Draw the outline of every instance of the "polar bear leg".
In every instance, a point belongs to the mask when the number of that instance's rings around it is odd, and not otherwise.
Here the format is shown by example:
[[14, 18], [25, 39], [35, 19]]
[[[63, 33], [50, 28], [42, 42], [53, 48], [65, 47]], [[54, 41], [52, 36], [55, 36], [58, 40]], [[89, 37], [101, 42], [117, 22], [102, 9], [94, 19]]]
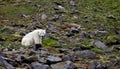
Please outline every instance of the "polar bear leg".
[[42, 47], [42, 44], [35, 44], [35, 50], [37, 50]]
[[42, 36], [37, 36], [37, 34], [34, 38], [35, 44], [35, 50], [38, 50], [42, 45]]

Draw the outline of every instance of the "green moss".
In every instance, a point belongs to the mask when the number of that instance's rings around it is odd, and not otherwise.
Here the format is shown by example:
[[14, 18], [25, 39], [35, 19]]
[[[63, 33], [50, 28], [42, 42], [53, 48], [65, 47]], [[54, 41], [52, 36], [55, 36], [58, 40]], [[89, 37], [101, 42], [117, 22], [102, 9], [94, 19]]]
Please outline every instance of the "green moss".
[[85, 38], [81, 41], [82, 42], [75, 44], [81, 46], [82, 47], [91, 48], [91, 39]]
[[106, 43], [108, 44], [111, 44], [120, 43], [120, 36], [118, 35], [110, 35], [108, 36], [107, 37]]
[[91, 48], [91, 50], [97, 53], [103, 53], [104, 51], [104, 50], [97, 48]]
[[57, 41], [52, 39], [51, 39], [47, 38], [49, 39], [44, 39], [43, 42], [43, 44], [49, 46], [53, 46], [57, 44]]
[[91, 40], [86, 38], [84, 38], [82, 42], [81, 40], [81, 42], [76, 44], [75, 46], [79, 47], [83, 49], [91, 49]]

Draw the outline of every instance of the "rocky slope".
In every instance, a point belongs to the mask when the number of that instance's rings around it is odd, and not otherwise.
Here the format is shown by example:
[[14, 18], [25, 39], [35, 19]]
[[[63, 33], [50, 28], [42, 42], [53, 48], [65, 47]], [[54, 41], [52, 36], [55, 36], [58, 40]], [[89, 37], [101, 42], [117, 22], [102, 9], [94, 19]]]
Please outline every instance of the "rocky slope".
[[[5, 69], [3, 68], [10, 69], [119, 69], [120, 67], [120, 12], [120, 1], [118, 0], [113, 0], [115, 1], [109, 0], [91, 0], [93, 1], [87, 0], [41, 0], [43, 1], [35, 0], [0, 0], [0, 54], [0, 68]], [[38, 49], [39, 50], [34, 50], [34, 46], [32, 46], [28, 48], [23, 47], [20, 43], [23, 36], [29, 32], [38, 28], [47, 29], [47, 33], [43, 40], [43, 43], [42, 48]]]

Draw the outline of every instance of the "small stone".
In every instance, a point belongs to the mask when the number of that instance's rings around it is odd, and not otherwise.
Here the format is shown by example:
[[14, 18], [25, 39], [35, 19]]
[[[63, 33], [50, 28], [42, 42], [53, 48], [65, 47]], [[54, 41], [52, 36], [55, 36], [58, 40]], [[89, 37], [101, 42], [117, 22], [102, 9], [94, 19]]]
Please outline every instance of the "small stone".
[[45, 57], [49, 55], [50, 54], [48, 50], [42, 49], [40, 51], [41, 56], [44, 56]]
[[77, 60], [75, 56], [71, 54], [67, 54], [69, 55], [65, 55], [63, 58], [63, 61], [72, 61], [73, 62]]
[[82, 49], [79, 47], [75, 47], [71, 50], [76, 51], [80, 51]]
[[73, 23], [68, 23], [70, 24], [66, 24], [64, 25], [68, 28], [72, 28], [79, 29], [81, 28], [81, 25]]
[[73, 28], [71, 28], [70, 31], [72, 33], [79, 33], [79, 29]]
[[69, 49], [66, 49], [62, 48], [58, 51], [61, 53], [68, 53]]
[[62, 9], [61, 10], [66, 8], [62, 7], [64, 6], [58, 5], [58, 9]]
[[29, 16], [25, 14], [23, 14], [19, 15], [23, 18], [27, 18]]
[[22, 47], [17, 51], [20, 51], [20, 53], [25, 53], [26, 50]]
[[20, 35], [23, 36], [24, 36], [28, 33], [24, 31], [20, 31]]
[[39, 20], [36, 16], [32, 16], [33, 22], [39, 23]]
[[90, 35], [92, 34], [85, 32], [84, 32], [79, 36], [82, 38], [90, 38], [91, 36]]
[[96, 69], [104, 69], [103, 65], [100, 63], [98, 65], [97, 63]]
[[61, 15], [55, 15], [55, 16], [48, 19], [51, 21], [58, 22], [62, 22], [63, 20], [63, 16]]
[[69, 5], [76, 6], [75, 1], [71, 0], [69, 3], [71, 4]]
[[116, 19], [113, 15], [109, 15], [108, 17], [107, 15], [107, 18], [112, 19]]
[[115, 33], [120, 35], [120, 31], [115, 31], [117, 32]]
[[104, 49], [102, 50], [107, 50], [107, 47], [103, 42], [99, 41], [95, 41], [94, 45], [95, 44], [98, 48]]
[[78, 16], [74, 15], [73, 18], [74, 19], [78, 19]]
[[22, 61], [21, 56], [18, 56], [14, 58], [15, 61], [20, 62]]
[[63, 60], [59, 57], [53, 56], [48, 56], [47, 60], [49, 64], [50, 63], [54, 63], [62, 61]]
[[103, 63], [97, 62], [91, 62], [90, 65], [91, 65], [91, 69], [108, 69], [108, 67], [107, 66], [102, 64]]
[[70, 61], [66, 61], [66, 65], [62, 68], [69, 69], [75, 69], [75, 65]]
[[41, 16], [41, 20], [42, 18], [43, 20], [47, 18], [47, 15], [46, 14], [42, 14]]
[[42, 57], [38, 58], [38, 61], [41, 63], [47, 63], [46, 59], [44, 57], [40, 58]]
[[108, 32], [104, 30], [102, 31], [97, 31], [98, 33], [105, 34]]

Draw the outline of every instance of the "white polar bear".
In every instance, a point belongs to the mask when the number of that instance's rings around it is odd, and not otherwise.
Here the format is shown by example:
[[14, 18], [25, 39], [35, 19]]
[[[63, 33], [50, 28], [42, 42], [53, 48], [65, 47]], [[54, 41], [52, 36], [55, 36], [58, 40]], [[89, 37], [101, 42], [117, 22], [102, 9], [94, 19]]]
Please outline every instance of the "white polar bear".
[[39, 29], [35, 30], [25, 35], [22, 39], [21, 44], [24, 46], [29, 46], [34, 44], [37, 45], [41, 45], [42, 43], [42, 37], [45, 36], [46, 32], [47, 31], [42, 29]]

